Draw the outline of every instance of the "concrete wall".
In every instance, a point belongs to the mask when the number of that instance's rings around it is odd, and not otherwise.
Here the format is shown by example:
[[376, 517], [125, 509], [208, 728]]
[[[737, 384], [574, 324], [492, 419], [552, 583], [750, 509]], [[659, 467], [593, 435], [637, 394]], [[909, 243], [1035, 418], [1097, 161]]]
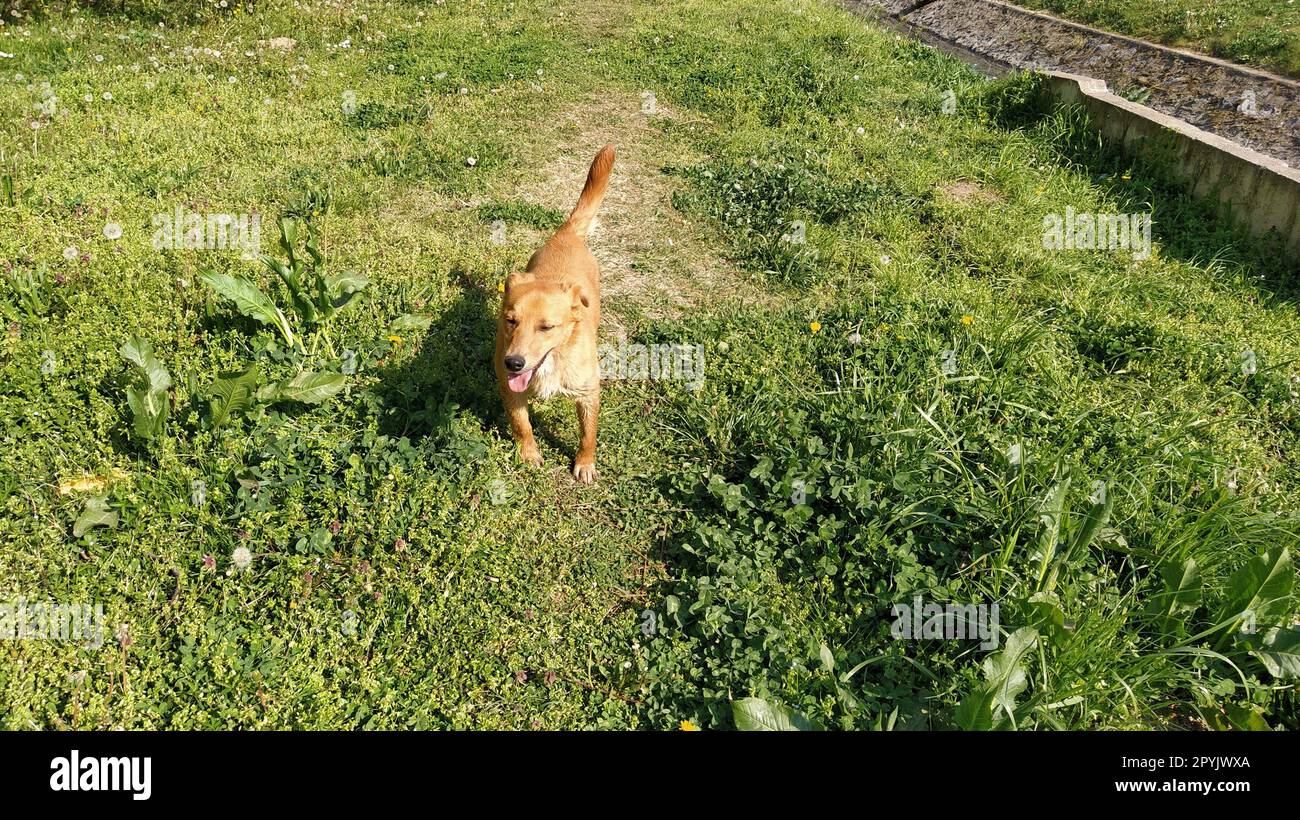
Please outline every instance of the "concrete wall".
[[1166, 141], [1172, 145], [1180, 172], [1196, 197], [1215, 197], [1222, 203], [1231, 203], [1233, 213], [1253, 235], [1262, 235], [1275, 228], [1293, 253], [1300, 258], [1300, 173], [1284, 163], [1113, 94], [1101, 80], [1058, 72], [1048, 72], [1048, 85], [1055, 98], [1063, 104], [1077, 104], [1088, 110], [1093, 122], [1105, 137], [1135, 152], [1143, 151], [1144, 143]]

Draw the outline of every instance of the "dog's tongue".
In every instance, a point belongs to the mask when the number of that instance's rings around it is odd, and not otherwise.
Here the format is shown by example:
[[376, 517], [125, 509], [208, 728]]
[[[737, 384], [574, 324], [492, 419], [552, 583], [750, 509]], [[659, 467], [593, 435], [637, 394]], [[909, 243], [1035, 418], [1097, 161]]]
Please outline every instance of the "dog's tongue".
[[517, 393], [526, 390], [532, 378], [535, 368], [527, 370], [511, 376], [508, 379], [509, 386], [512, 391]]

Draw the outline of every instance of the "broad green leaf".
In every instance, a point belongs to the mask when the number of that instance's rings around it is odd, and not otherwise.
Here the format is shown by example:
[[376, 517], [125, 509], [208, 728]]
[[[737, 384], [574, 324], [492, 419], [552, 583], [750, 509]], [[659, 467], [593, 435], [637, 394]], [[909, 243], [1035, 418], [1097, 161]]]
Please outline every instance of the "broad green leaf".
[[115, 529], [119, 520], [118, 513], [109, 507], [106, 497], [94, 497], [87, 500], [83, 511], [74, 523], [73, 530], [74, 537], [80, 537], [94, 527], [104, 526]]
[[1031, 595], [1026, 604], [1029, 618], [1029, 625], [1058, 641], [1064, 641], [1069, 637], [1064, 627], [1065, 616], [1060, 603], [1059, 597], [1053, 592], [1044, 591]]
[[1244, 706], [1229, 702], [1224, 704], [1224, 710], [1232, 727], [1242, 731], [1270, 731], [1270, 727], [1262, 714], [1261, 708], [1254, 705], [1248, 705]]
[[878, 713], [874, 721], [874, 729], [877, 731], [894, 731], [897, 721], [899, 713], [899, 707], [895, 706], [886, 719], [883, 712]]
[[397, 333], [408, 332], [427, 329], [433, 320], [429, 317], [416, 314], [404, 314], [393, 321], [390, 326], [390, 332]]
[[169, 409], [169, 404], [166, 393], [158, 393], [129, 386], [126, 391], [128, 405], [132, 412], [133, 420], [133, 430], [137, 435], [147, 439], [152, 439], [162, 434]]
[[322, 312], [312, 300], [306, 291], [296, 291], [292, 297], [293, 308], [305, 325], [314, 325], [320, 320]]
[[1108, 491], [1104, 482], [1098, 482], [1098, 488], [1089, 500], [1089, 507], [1082, 524], [1073, 537], [1068, 552], [1069, 558], [1088, 548], [1094, 537], [1108, 522], [1114, 506], [1114, 496]]
[[1261, 626], [1278, 625], [1286, 616], [1290, 608], [1295, 578], [1293, 566], [1288, 549], [1282, 546], [1266, 551], [1252, 559], [1230, 576], [1227, 586], [1228, 599], [1215, 620], [1224, 624], [1220, 644], [1234, 634], [1243, 620], [1251, 618]]
[[1038, 577], [1039, 589], [1047, 588], [1049, 568], [1055, 560], [1063, 522], [1065, 501], [1071, 481], [1068, 477], [1052, 487], [1042, 506], [1039, 518], [1039, 522], [1042, 527], [1038, 537], [1038, 547], [1040, 564]]
[[228, 274], [205, 271], [198, 275], [206, 282], [221, 296], [233, 302], [244, 315], [266, 324], [277, 324], [279, 310], [272, 300], [253, 283], [246, 279]]
[[995, 692], [986, 685], [981, 685], [965, 696], [955, 711], [954, 718], [960, 728], [971, 731], [987, 731], [992, 729], [993, 725], [992, 714]]
[[667, 617], [671, 617], [678, 626], [682, 626], [682, 619], [680, 611], [681, 605], [680, 599], [672, 594], [665, 597], [665, 611]]
[[326, 302], [331, 311], [341, 309], [371, 284], [367, 278], [358, 274], [348, 273], [326, 277], [324, 281], [325, 296]]
[[279, 260], [268, 255], [263, 255], [260, 260], [274, 272], [281, 279], [293, 295], [301, 291], [301, 286], [297, 276], [289, 267]]
[[1274, 678], [1283, 679], [1300, 677], [1300, 628], [1295, 627], [1284, 629], [1275, 627], [1267, 631], [1261, 640], [1257, 641], [1250, 654], [1259, 659]]
[[1025, 446], [1021, 443], [1012, 443], [1003, 454], [1003, 458], [1007, 466], [1011, 471], [1016, 472], [1020, 471], [1030, 459], [1026, 457]]
[[282, 249], [288, 254], [291, 264], [295, 261], [294, 246], [296, 245], [298, 233], [298, 224], [293, 218], [281, 216], [278, 220], [278, 225], [281, 237], [279, 243]]
[[212, 429], [217, 429], [228, 419], [235, 414], [245, 412], [251, 407], [260, 376], [256, 365], [244, 371], [220, 374], [209, 389], [209, 423]]
[[1127, 541], [1122, 533], [1111, 527], [1104, 527], [1097, 533], [1096, 540], [1098, 546], [1104, 549], [1125, 553], [1129, 552], [1129, 547]]
[[346, 378], [343, 374], [335, 372], [318, 372], [306, 371], [287, 381], [279, 382], [276, 394], [277, 399], [313, 404], [319, 403], [338, 393], [346, 383]]
[[1007, 639], [1007, 643], [1001, 651], [985, 659], [983, 666], [988, 687], [993, 694], [993, 701], [995, 705], [1002, 708], [1014, 723], [1015, 698], [1026, 689], [1028, 680], [1023, 667], [1024, 656], [1037, 645], [1038, 631], [1028, 627], [1019, 628]]
[[366, 289], [371, 283], [367, 278], [359, 274], [351, 273], [347, 273], [328, 277], [328, 282], [331, 295], [335, 297], [356, 293]]
[[324, 258], [318, 247], [317, 234], [310, 222], [307, 223], [308, 233], [308, 237], [304, 245], [312, 259], [315, 266], [319, 267], [323, 262]]
[[265, 293], [249, 280], [227, 274], [210, 271], [204, 271], [198, 275], [221, 296], [233, 302], [241, 313], [260, 322], [277, 328], [291, 347], [296, 345], [292, 331], [284, 314]]
[[806, 731], [815, 730], [816, 726], [804, 716], [798, 712], [778, 704], [768, 702], [759, 698], [752, 697], [732, 702], [733, 717], [737, 729], [744, 731]]
[[162, 434], [170, 407], [168, 392], [172, 384], [170, 374], [155, 356], [151, 344], [137, 336], [132, 335], [118, 351], [125, 360], [134, 365], [142, 372], [148, 384], [145, 388], [130, 387], [126, 389], [127, 402], [133, 416], [133, 430], [136, 435], [146, 439], [152, 439]]
[[1038, 519], [1045, 529], [1043, 533], [1044, 542], [1047, 547], [1043, 552], [1047, 555], [1053, 555], [1060, 535], [1065, 501], [1071, 481], [1068, 477], [1053, 486], [1045, 499]]
[[1146, 613], [1153, 617], [1163, 630], [1170, 633], [1182, 633], [1185, 626], [1185, 613], [1195, 610], [1200, 605], [1203, 585], [1198, 565], [1194, 559], [1189, 558], [1182, 562], [1168, 561], [1160, 567], [1159, 573], [1162, 580], [1162, 591], [1152, 597], [1146, 606]]
[[828, 672], [834, 674], [835, 663], [833, 653], [826, 644], [821, 644], [819, 651], [820, 660]]
[[1180, 565], [1169, 561], [1161, 569], [1161, 576], [1164, 582], [1164, 591], [1162, 606], [1165, 615], [1171, 615], [1180, 610], [1192, 610], [1199, 606], [1201, 600], [1202, 584], [1199, 568], [1195, 560], [1189, 557]]
[[166, 391], [171, 387], [172, 381], [168, 371], [155, 356], [152, 344], [135, 335], [131, 335], [119, 350], [120, 355], [129, 362], [135, 365], [143, 372], [148, 382], [148, 389], [152, 392]]

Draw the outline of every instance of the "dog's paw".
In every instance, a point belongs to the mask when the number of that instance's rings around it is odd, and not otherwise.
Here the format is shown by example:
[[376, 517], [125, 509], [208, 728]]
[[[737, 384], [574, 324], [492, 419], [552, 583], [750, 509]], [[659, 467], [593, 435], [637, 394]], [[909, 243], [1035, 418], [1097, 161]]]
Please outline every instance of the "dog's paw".
[[597, 472], [593, 462], [585, 464], [575, 464], [572, 471], [573, 476], [578, 483], [586, 484], [590, 484], [594, 482], [597, 476]]
[[521, 461], [526, 464], [534, 467], [538, 467], [542, 465], [543, 461], [541, 454], [536, 448], [525, 450], [521, 450], [519, 456]]

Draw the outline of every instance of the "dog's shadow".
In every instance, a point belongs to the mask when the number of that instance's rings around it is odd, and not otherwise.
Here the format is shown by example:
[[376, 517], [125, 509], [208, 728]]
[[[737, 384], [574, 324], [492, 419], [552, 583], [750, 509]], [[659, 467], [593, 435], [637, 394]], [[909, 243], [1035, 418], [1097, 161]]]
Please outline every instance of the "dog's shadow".
[[401, 362], [385, 371], [376, 392], [385, 410], [378, 426], [382, 434], [395, 437], [423, 438], [446, 430], [459, 409], [473, 414], [487, 430], [502, 422], [502, 413], [491, 360], [494, 346], [496, 304], [487, 291], [462, 273], [462, 286], [455, 300], [435, 314], [417, 349], [401, 358]]

